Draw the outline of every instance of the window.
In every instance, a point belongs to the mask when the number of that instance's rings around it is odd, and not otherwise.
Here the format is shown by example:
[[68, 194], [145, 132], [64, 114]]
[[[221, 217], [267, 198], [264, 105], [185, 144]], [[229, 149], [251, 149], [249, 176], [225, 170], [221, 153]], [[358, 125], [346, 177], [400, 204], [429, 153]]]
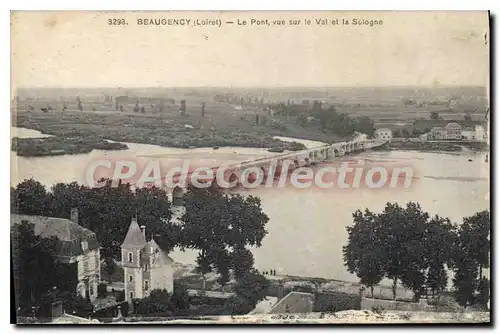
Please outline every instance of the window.
[[144, 290], [147, 291], [148, 291], [149, 287], [149, 284], [147, 280], [144, 282]]
[[133, 277], [131, 274], [129, 277], [129, 282], [132, 282], [133, 281]]
[[133, 294], [131, 291], [129, 294], [130, 299], [133, 299]]
[[147, 271], [148, 270], [148, 266], [147, 262], [144, 266], [144, 271]]
[[94, 289], [92, 283], [89, 287], [89, 291], [90, 295], [94, 295]]
[[133, 262], [133, 255], [130, 251], [128, 254], [128, 262]]

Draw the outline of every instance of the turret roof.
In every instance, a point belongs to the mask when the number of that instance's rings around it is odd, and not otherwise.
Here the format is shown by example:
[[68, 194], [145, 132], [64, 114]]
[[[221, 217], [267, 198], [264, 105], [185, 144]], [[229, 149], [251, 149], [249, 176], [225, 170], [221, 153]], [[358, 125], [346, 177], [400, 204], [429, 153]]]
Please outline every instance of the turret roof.
[[145, 237], [142, 232], [137, 222], [137, 218], [133, 218], [125, 238], [124, 242], [122, 243], [122, 247], [142, 248], [143, 247], [147, 244]]

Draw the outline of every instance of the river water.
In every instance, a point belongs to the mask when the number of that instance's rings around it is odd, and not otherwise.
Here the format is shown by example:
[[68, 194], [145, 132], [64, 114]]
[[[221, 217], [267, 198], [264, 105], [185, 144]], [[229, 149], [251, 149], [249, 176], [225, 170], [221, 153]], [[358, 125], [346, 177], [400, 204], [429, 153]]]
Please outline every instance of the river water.
[[[376, 152], [372, 151], [353, 156], [345, 156], [344, 160], [363, 160], [375, 165], [399, 165], [409, 166], [415, 171], [409, 189], [404, 187], [375, 189], [364, 188], [354, 189], [321, 189], [314, 187], [299, 190], [293, 187], [279, 188], [261, 188], [250, 190], [238, 190], [243, 194], [252, 194], [261, 198], [263, 210], [270, 218], [267, 225], [268, 235], [264, 238], [262, 247], [253, 250], [257, 269], [262, 270], [276, 269], [277, 273], [294, 275], [322, 277], [356, 281], [356, 277], [345, 270], [342, 259], [342, 247], [347, 241], [346, 227], [352, 223], [352, 214], [355, 210], [367, 208], [375, 212], [382, 211], [386, 202], [397, 202], [404, 205], [407, 201], [418, 201], [430, 215], [439, 214], [459, 223], [463, 217], [489, 208], [489, 166], [485, 161], [485, 153], [475, 153], [468, 151], [450, 154], [406, 151]], [[85, 182], [85, 169], [93, 160], [112, 156], [139, 159], [153, 159], [176, 158], [214, 164], [229, 161], [241, 161], [273, 155], [264, 149], [242, 148], [221, 148], [217, 150], [207, 148], [185, 149], [158, 147], [160, 146], [127, 143], [130, 149], [123, 151], [94, 151], [87, 154], [46, 157], [18, 157], [11, 151], [11, 184], [15, 185], [24, 179], [32, 177], [48, 187], [58, 182]], [[175, 250], [171, 255], [176, 262], [194, 263], [196, 252]], [[41, 132], [25, 129], [15, 129], [15, 135], [21, 137], [42, 137]], [[310, 147], [321, 143], [304, 141], [305, 145]]]

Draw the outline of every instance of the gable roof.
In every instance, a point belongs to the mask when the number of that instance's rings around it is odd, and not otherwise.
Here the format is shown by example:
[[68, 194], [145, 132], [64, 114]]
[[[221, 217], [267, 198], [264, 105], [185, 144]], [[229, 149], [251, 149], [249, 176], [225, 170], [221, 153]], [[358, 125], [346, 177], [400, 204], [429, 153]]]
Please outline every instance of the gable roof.
[[122, 247], [124, 247], [141, 248], [145, 246], [147, 242], [135, 218], [133, 218], [125, 238], [121, 246]]
[[151, 254], [152, 260], [152, 266], [155, 267], [159, 267], [168, 265], [172, 265], [174, 261], [173, 260], [168, 254], [168, 253], [163, 250], [158, 246], [154, 240], [151, 240], [149, 244], [150, 246], [154, 247], [155, 244], [157, 248], [154, 248], [154, 252], [155, 253]]
[[56, 251], [58, 256], [77, 256], [84, 253], [81, 243], [83, 241], [88, 243], [88, 250], [94, 250], [100, 248], [95, 233], [68, 219], [51, 217], [26, 215], [11, 214], [11, 225], [20, 224], [24, 221], [26, 221], [33, 224], [35, 234], [45, 238], [54, 236], [58, 238], [57, 249]]

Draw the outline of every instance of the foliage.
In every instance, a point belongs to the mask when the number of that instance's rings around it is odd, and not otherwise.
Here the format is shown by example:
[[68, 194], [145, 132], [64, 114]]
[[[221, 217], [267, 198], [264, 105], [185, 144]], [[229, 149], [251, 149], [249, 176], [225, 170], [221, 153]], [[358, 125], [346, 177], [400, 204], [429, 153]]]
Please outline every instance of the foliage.
[[485, 308], [487, 308], [488, 303], [490, 300], [490, 281], [484, 277], [479, 280], [478, 287], [478, 291], [479, 293], [477, 299], [477, 303]]
[[439, 119], [439, 113], [435, 111], [431, 112], [430, 111], [430, 116], [428, 117], [432, 120], [436, 120]]
[[136, 299], [133, 301], [134, 307], [134, 313], [142, 315], [157, 316], [171, 316], [175, 308], [171, 300], [171, 295], [165, 290], [152, 290], [149, 296], [145, 298], [141, 299]]
[[122, 143], [114, 142], [109, 142], [103, 139], [87, 136], [73, 137], [75, 138], [59, 137], [35, 138], [20, 138], [16, 137], [12, 139], [11, 149], [16, 152], [18, 156], [25, 156], [29, 157], [42, 156], [50, 156], [72, 154], [79, 154], [88, 153], [96, 149], [99, 150], [123, 150], [128, 149], [128, 146]]
[[25, 180], [18, 184], [16, 188], [11, 188], [11, 204], [12, 212], [31, 215], [43, 215], [47, 213], [48, 209], [47, 191], [43, 185], [31, 178], [32, 179]]
[[481, 278], [483, 268], [489, 268], [489, 264], [490, 242], [489, 238], [490, 230], [490, 216], [489, 211], [481, 211], [470, 217], [465, 217], [456, 234], [453, 245], [453, 255], [451, 265], [454, 271], [455, 275], [453, 282], [455, 290], [455, 299], [461, 306], [475, 305], [478, 293], [484, 304], [484, 298], [486, 291], [486, 280]]
[[426, 227], [426, 239], [425, 246], [426, 248], [425, 257], [428, 268], [426, 286], [431, 289], [433, 295], [436, 293], [440, 293], [445, 290], [448, 281], [448, 277], [446, 269], [446, 264], [450, 262], [450, 260], [453, 255], [450, 245], [453, 245], [454, 230], [455, 228], [447, 218], [442, 218], [436, 215], [429, 222]]
[[260, 247], [262, 240], [267, 233], [264, 226], [270, 218], [262, 211], [260, 199], [253, 196], [244, 197], [240, 195], [229, 195], [223, 194], [221, 189], [214, 184], [207, 188], [196, 188], [191, 185], [184, 198], [186, 211], [182, 217], [182, 225], [180, 241], [183, 247], [199, 250], [197, 261], [199, 271], [204, 274], [209, 272], [213, 269], [221, 275], [220, 283], [224, 285], [229, 279], [229, 270], [234, 269], [236, 275], [241, 276], [253, 266], [253, 255], [245, 248], [251, 246]]
[[159, 245], [168, 252], [178, 243], [179, 228], [169, 221], [171, 216], [170, 204], [166, 191], [153, 186], [132, 191], [129, 184], [119, 183], [115, 185], [111, 180], [102, 180], [105, 186], [98, 188], [91, 188], [75, 183], [59, 183], [54, 185], [48, 193], [40, 182], [32, 180], [24, 180], [13, 191], [12, 202], [11, 206], [18, 206], [14, 212], [22, 214], [41, 215], [64, 218], [70, 218], [70, 212], [72, 208], [78, 208], [79, 216], [79, 224], [89, 229], [95, 233], [102, 248], [101, 254], [109, 263], [111, 258], [120, 259], [120, 247], [128, 230], [132, 216], [137, 214], [139, 225], [145, 225], [148, 239], [154, 236]]
[[238, 315], [243, 315], [248, 313], [254, 309], [255, 307], [246, 299], [242, 297], [237, 295], [234, 295], [229, 298], [228, 299], [224, 305], [224, 309], [223, 314]]
[[447, 282], [446, 265], [450, 260], [453, 254], [449, 247], [453, 242], [454, 228], [448, 220], [437, 216], [430, 219], [417, 203], [409, 202], [404, 208], [397, 204], [387, 203], [383, 212], [378, 215], [367, 210], [363, 213], [358, 210], [353, 215], [354, 225], [347, 227], [349, 236], [347, 245], [343, 247], [344, 262], [349, 272], [354, 273], [359, 277], [361, 283], [371, 288], [373, 295], [373, 286], [381, 281], [383, 277], [393, 280], [393, 298], [396, 299], [396, 290], [398, 281], [414, 292], [415, 301], [418, 301], [426, 286], [430, 287], [433, 293], [440, 293], [445, 289]]
[[180, 282], [176, 281], [174, 283], [174, 289], [173, 293], [171, 297], [171, 302], [175, 310], [185, 310], [189, 309], [190, 305], [190, 299], [188, 293], [188, 289], [186, 285]]
[[266, 278], [254, 269], [239, 278], [234, 288], [235, 295], [234, 295], [227, 300], [224, 306], [226, 313], [233, 314], [246, 314], [255, 308], [258, 302], [262, 300], [266, 297], [270, 284]]
[[34, 227], [32, 223], [22, 222], [13, 226], [11, 230], [13, 271], [17, 302], [16, 306], [22, 309], [31, 307], [33, 305], [40, 303], [42, 297], [47, 291], [51, 291], [58, 281], [58, 277], [55, 262], [52, 254], [55, 252], [57, 239], [53, 237], [51, 238], [44, 238], [39, 236], [34, 233]]
[[367, 209], [364, 214], [358, 210], [353, 215], [354, 225], [347, 227], [348, 235], [348, 244], [343, 247], [343, 256], [345, 265], [350, 273], [356, 273], [361, 283], [371, 288], [371, 293], [373, 297], [373, 286], [380, 282], [384, 276], [383, 261], [383, 254], [378, 253], [382, 250], [382, 244], [381, 236], [376, 232], [380, 230], [379, 221], [376, 216]]
[[315, 294], [315, 299], [313, 311], [316, 312], [337, 312], [347, 310], [357, 310], [361, 309], [361, 297], [358, 295], [354, 295], [345, 293], [337, 292], [320, 292]]

